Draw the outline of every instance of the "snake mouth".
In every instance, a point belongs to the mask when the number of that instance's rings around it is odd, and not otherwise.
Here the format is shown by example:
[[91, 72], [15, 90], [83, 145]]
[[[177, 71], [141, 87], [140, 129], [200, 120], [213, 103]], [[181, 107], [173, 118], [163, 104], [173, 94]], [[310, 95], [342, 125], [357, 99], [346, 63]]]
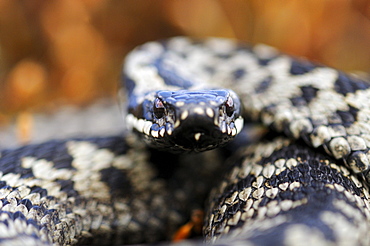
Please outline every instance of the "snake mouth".
[[212, 149], [226, 145], [229, 142], [240, 132], [243, 126], [243, 118], [239, 117], [231, 122], [222, 121], [221, 124], [219, 121], [215, 122], [214, 118], [205, 117], [205, 115], [191, 115], [193, 116], [188, 118], [177, 127], [175, 127], [171, 124], [167, 123], [165, 126], [159, 127], [151, 122], [140, 119], [136, 119], [133, 115], [128, 115], [126, 119], [136, 132], [140, 134], [144, 134], [144, 140], [153, 147], [175, 153], [188, 152], [200, 152]]
[[184, 150], [199, 152], [216, 148], [224, 145], [230, 141], [235, 135], [231, 134], [231, 132], [224, 131], [217, 125], [215, 125], [213, 120], [209, 118], [196, 117], [192, 120], [187, 122], [183, 122], [181, 128], [175, 129], [173, 133], [170, 137], [170, 141], [176, 146]]
[[211, 129], [201, 128], [197, 127], [193, 127], [188, 129], [183, 129], [178, 134], [174, 133], [173, 140], [177, 145], [186, 150], [190, 150], [198, 152], [214, 148], [220, 145], [220, 141], [223, 142], [228, 142], [229, 136], [221, 133], [217, 128]]

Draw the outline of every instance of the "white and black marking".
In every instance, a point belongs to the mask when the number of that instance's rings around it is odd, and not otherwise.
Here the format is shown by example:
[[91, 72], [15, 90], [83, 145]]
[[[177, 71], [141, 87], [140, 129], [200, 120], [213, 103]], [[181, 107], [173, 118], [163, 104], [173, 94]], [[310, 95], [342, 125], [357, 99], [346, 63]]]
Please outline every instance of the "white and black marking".
[[[163, 180], [158, 179], [152, 166], [145, 159], [146, 151], [135, 146], [129, 146], [123, 138], [118, 137], [104, 138], [80, 139], [65, 141], [51, 141], [38, 145], [31, 145], [12, 150], [1, 150], [0, 167], [3, 173], [0, 178], [0, 244], [8, 245], [23, 240], [28, 245], [67, 245], [79, 243], [84, 244], [129, 244], [147, 242], [153, 242], [166, 239], [167, 227], [171, 225], [178, 225], [181, 219], [174, 210], [170, 211], [168, 191], [164, 185]], [[150, 212], [154, 216], [148, 218], [142, 214]]]
[[[274, 49], [265, 45], [258, 45], [251, 48], [226, 39], [209, 39], [203, 42], [179, 37], [167, 41], [161, 44], [151, 43], [143, 46], [137, 51], [130, 54], [125, 70], [126, 75], [133, 80], [135, 91], [129, 94], [135, 98], [135, 107], [142, 102], [138, 98], [152, 90], [173, 90], [176, 86], [180, 89], [198, 90], [212, 86], [230, 88], [237, 92], [242, 100], [246, 114], [256, 120], [261, 119], [264, 124], [271, 126], [279, 132], [284, 132], [290, 136], [307, 140], [314, 147], [324, 146], [330, 155], [343, 159], [351, 167], [356, 167], [366, 176], [369, 171], [369, 146], [363, 144], [369, 142], [368, 112], [370, 99], [369, 92], [370, 83], [347, 75], [334, 69], [314, 64], [304, 60], [299, 60], [280, 54]], [[144, 67], [156, 75], [148, 80], [151, 84], [158, 79], [158, 85], [149, 86], [134, 78], [142, 76], [141, 70], [134, 70], [138, 65], [143, 69], [143, 63], [153, 65]], [[238, 134], [238, 128], [231, 130], [217, 119], [213, 122], [220, 125], [221, 132], [231, 134]], [[209, 118], [213, 114], [211, 110], [195, 107], [194, 113], [200, 115], [204, 114], [204, 109]], [[213, 106], [214, 101], [208, 103]], [[181, 102], [176, 103], [182, 106]]]
[[[302, 240], [307, 240], [315, 244], [319, 243], [332, 244], [342, 244], [357, 242], [365, 245], [369, 243], [369, 238], [366, 236], [370, 226], [369, 222], [370, 218], [368, 196], [368, 189], [364, 186], [347, 170], [343, 167], [339, 168], [333, 159], [328, 158], [325, 154], [316, 152], [301, 143], [290, 142], [281, 138], [274, 140], [270, 143], [261, 144], [247, 148], [225, 178], [221, 185], [213, 190], [214, 194], [222, 194], [211, 199], [211, 204], [209, 209], [207, 226], [205, 230], [207, 239], [217, 244], [227, 243], [231, 245], [243, 242], [266, 245], [290, 241], [296, 243], [301, 242], [296, 240], [297, 233]], [[342, 227], [351, 232], [351, 236], [347, 237], [340, 233]], [[317, 231], [323, 237], [313, 238], [311, 234], [304, 233]], [[270, 153], [265, 152], [268, 148]]]
[[[128, 128], [140, 134], [153, 147], [165, 149], [173, 152], [202, 151], [215, 148], [225, 144], [243, 130], [243, 115], [253, 122], [262, 122], [270, 131], [261, 143], [249, 145], [241, 141], [230, 147], [237, 150], [226, 165], [222, 152], [208, 152], [191, 159], [191, 155], [177, 156], [144, 148], [139, 140], [128, 136], [57, 141], [0, 151], [0, 244], [7, 245], [135, 244], [161, 242], [170, 238], [167, 233], [186, 220], [182, 211], [194, 206], [194, 200], [184, 197], [203, 197], [210, 185], [223, 174], [221, 166], [228, 166], [228, 171], [210, 195], [204, 230], [207, 241], [220, 245], [296, 245], [302, 242], [312, 245], [369, 245], [370, 211], [368, 184], [370, 180], [370, 83], [333, 69], [287, 56], [266, 45], [248, 47], [231, 40], [213, 38], [202, 41], [179, 37], [163, 41], [144, 44], [128, 55], [124, 69], [124, 76], [129, 97], [126, 121]], [[295, 140], [274, 136], [282, 133]], [[200, 245], [200, 240], [189, 244]]]

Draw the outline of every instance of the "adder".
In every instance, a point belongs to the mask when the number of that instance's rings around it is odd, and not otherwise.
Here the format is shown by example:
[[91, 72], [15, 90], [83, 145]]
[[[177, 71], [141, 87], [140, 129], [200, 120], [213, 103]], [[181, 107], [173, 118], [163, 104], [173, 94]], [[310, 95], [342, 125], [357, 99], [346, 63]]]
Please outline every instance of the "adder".
[[[194, 208], [202, 206], [204, 197], [210, 192], [205, 208], [206, 213], [203, 231], [206, 243], [221, 245], [244, 244], [257, 245], [338, 244], [369, 245], [369, 184], [370, 110], [370, 82], [334, 69], [285, 55], [266, 45], [247, 46], [234, 40], [215, 38], [196, 40], [185, 37], [176, 38], [143, 44], [127, 55], [123, 71], [128, 100], [122, 103], [127, 127], [133, 134], [99, 138], [57, 140], [1, 151], [0, 162], [1, 179], [0, 198], [0, 243], [38, 245], [154, 243], [168, 240], [178, 226], [187, 220], [186, 214]], [[263, 124], [266, 134], [253, 144], [248, 139], [248, 129], [255, 124]], [[203, 239], [195, 239], [185, 244], [203, 244]]]

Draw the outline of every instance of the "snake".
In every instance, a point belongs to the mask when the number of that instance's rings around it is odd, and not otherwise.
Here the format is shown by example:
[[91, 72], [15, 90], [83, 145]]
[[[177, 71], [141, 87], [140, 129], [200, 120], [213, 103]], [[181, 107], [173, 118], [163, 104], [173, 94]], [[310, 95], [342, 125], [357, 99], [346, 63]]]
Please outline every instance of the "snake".
[[[251, 46], [235, 40], [223, 38], [194, 39], [187, 37], [175, 37], [141, 44], [127, 55], [123, 68], [123, 85], [119, 94], [127, 132], [119, 136], [76, 138], [49, 141], [0, 150], [0, 241], [1, 245], [144, 244], [167, 243], [178, 227], [188, 220], [189, 210], [200, 207], [205, 210], [202, 239], [190, 239], [178, 245], [272, 245], [366, 245], [370, 244], [369, 229], [370, 207], [368, 185], [370, 181], [370, 84], [366, 79], [319, 64], [284, 54], [269, 46], [262, 44]], [[257, 139], [248, 137], [256, 124], [264, 129]]]

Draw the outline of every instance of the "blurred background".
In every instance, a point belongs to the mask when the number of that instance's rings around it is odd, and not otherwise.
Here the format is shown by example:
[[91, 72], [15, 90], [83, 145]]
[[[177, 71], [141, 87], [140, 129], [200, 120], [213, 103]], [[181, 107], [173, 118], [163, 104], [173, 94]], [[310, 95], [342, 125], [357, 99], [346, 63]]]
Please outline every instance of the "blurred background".
[[123, 58], [135, 46], [147, 41], [179, 35], [186, 35], [198, 37], [215, 36], [234, 38], [251, 43], [264, 43], [274, 46], [287, 53], [308, 58], [345, 71], [370, 71], [370, 1], [366, 0], [274, 1], [244, 0], [188, 0], [184, 1], [176, 0], [56, 0], [52, 1], [36, 0], [0, 0], [0, 124], [7, 124], [23, 113], [56, 110], [61, 105], [69, 104], [78, 105], [87, 105], [98, 98], [115, 96]]

